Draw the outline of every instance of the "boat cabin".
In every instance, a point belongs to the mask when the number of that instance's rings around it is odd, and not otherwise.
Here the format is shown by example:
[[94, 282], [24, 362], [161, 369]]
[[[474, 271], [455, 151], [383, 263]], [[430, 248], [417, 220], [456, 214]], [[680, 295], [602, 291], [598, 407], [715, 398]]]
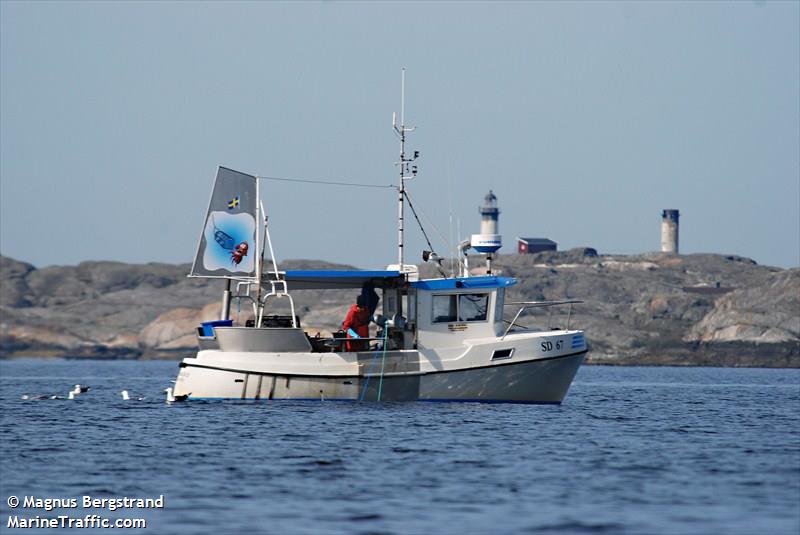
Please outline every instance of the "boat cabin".
[[410, 284], [416, 305], [415, 312], [415, 322], [417, 326], [417, 345], [422, 348], [435, 347], [448, 347], [460, 345], [464, 339], [489, 338], [500, 336], [504, 333], [506, 326], [503, 321], [503, 312], [506, 287], [517, 283], [514, 278], [491, 276], [478, 277], [435, 279], [417, 281]]
[[[300, 316], [269, 314], [270, 297], [290, 297], [288, 291], [374, 288], [380, 299], [372, 321], [378, 325], [377, 335], [364, 341], [371, 349], [385, 343], [389, 350], [409, 350], [460, 346], [465, 339], [492, 338], [502, 336], [506, 328], [503, 318], [505, 289], [517, 282], [513, 278], [493, 276], [417, 280], [416, 273], [409, 274], [394, 270], [376, 271], [337, 270], [322, 271], [292, 270], [272, 275], [266, 284], [272, 284], [272, 290], [263, 300], [264, 306], [259, 327], [253, 319], [244, 326], [233, 326], [230, 320], [205, 323], [197, 332], [201, 348], [219, 348], [224, 351], [321, 352], [348, 352], [347, 333], [334, 332], [332, 337], [313, 336], [302, 330]], [[276, 282], [284, 286], [285, 293], [275, 289]]]

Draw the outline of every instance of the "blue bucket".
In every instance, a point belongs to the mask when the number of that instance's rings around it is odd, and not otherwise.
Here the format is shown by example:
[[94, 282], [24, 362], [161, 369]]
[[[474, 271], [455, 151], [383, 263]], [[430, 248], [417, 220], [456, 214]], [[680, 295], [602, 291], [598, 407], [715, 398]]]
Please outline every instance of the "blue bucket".
[[215, 337], [214, 327], [228, 327], [232, 326], [233, 322], [232, 320], [214, 320], [216, 321], [204, 322], [201, 323], [202, 332], [204, 337]]

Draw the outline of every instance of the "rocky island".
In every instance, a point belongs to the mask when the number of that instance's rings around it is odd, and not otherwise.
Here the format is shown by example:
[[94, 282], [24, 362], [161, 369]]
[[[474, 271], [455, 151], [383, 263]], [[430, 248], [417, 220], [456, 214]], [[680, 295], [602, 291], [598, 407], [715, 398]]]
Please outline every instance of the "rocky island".
[[[517, 277], [521, 283], [509, 289], [507, 301], [578, 299], [585, 301], [571, 310], [570, 323], [586, 330], [590, 346], [588, 363], [623, 365], [675, 365], [800, 367], [800, 268], [786, 269], [758, 265], [748, 258], [710, 254], [674, 255], [662, 254], [628, 255], [599, 255], [591, 248], [526, 255], [499, 255], [492, 266], [503, 275]], [[76, 266], [37, 267], [0, 255], [0, 357], [41, 356], [76, 358], [183, 358], [195, 349], [194, 331], [199, 322], [218, 318], [222, 281], [187, 278], [188, 265], [84, 262]], [[356, 292], [352, 291], [295, 292], [295, 301], [305, 329], [310, 333], [337, 330]], [[281, 269], [349, 269], [353, 267], [308, 260], [289, 260], [281, 263]], [[561, 316], [549, 317], [541, 313], [522, 316], [518, 322], [536, 325], [566, 321], [566, 308]], [[232, 314], [243, 319], [251, 312], [234, 305]], [[419, 267], [423, 276], [435, 276], [430, 264]]]

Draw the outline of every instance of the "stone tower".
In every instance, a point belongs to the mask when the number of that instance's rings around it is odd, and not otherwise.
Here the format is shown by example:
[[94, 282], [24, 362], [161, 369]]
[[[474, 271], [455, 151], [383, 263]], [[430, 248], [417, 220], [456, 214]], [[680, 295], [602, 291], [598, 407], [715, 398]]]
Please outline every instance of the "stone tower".
[[664, 209], [662, 212], [661, 237], [661, 251], [667, 253], [679, 254], [679, 210], [675, 209]]

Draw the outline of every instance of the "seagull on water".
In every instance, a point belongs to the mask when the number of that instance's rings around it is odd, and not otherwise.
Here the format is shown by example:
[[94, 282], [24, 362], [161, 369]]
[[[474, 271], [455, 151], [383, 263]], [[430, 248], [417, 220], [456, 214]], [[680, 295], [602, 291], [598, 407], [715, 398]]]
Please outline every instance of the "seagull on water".
[[90, 386], [82, 386], [78, 384], [76, 384], [73, 390], [74, 394], [76, 395], [87, 392], [90, 390]]
[[133, 399], [137, 401], [142, 401], [146, 398], [144, 397], [139, 397], [131, 398], [128, 391], [124, 390], [120, 392], [121, 395], [123, 400], [127, 401]]
[[72, 390], [70, 391], [67, 399], [57, 395], [44, 394], [32, 396], [27, 394], [21, 395], [21, 400], [31, 401], [50, 400], [74, 399]]
[[42, 400], [51, 399], [51, 395], [43, 395], [45, 394], [32, 396], [26, 394], [22, 396], [21, 397], [22, 400]]

